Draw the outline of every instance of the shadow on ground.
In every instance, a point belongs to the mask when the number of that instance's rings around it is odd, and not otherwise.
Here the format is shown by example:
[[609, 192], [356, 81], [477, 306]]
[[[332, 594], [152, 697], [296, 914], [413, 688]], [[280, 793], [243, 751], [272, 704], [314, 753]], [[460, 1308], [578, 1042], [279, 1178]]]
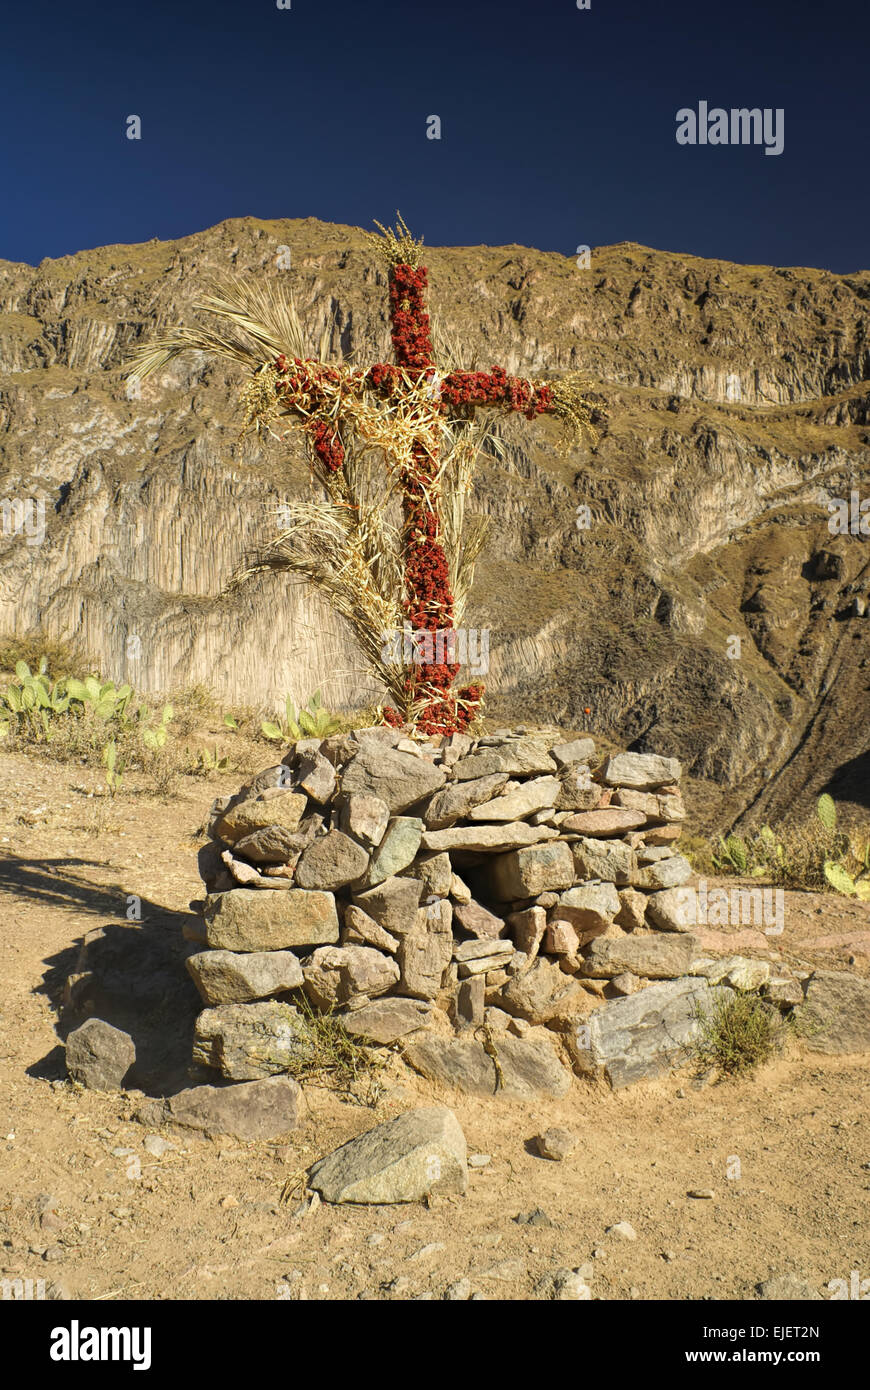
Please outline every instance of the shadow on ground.
[[[129, 895], [120, 887], [97, 885], [75, 872], [98, 866], [95, 861], [75, 858], [29, 861], [0, 856], [0, 893], [60, 910], [85, 911], [99, 920], [70, 946], [45, 959], [46, 970], [37, 991], [47, 996], [58, 1013], [57, 1031], [61, 1040], [89, 1017], [98, 1017], [130, 1034], [136, 1047], [136, 1061], [124, 1083], [155, 1096], [171, 1094], [201, 1076], [201, 1069], [192, 1067], [191, 1051], [195, 1018], [203, 1006], [183, 962], [198, 948], [183, 937], [182, 927], [195, 919], [189, 912], [178, 912], [145, 898], [140, 899], [141, 921], [123, 921]], [[29, 1070], [29, 1074], [46, 1080], [66, 1076], [63, 1050], [58, 1045]]]

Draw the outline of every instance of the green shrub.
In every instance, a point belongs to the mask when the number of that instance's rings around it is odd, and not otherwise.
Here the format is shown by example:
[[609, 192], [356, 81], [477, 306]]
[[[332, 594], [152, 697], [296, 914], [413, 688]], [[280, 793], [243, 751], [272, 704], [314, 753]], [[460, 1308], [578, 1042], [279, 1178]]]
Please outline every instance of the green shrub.
[[261, 733], [271, 741], [291, 742], [310, 737], [322, 739], [338, 731], [341, 726], [341, 721], [323, 706], [320, 695], [318, 690], [309, 700], [307, 706], [297, 712], [290, 696], [285, 699], [285, 721], [261, 721]]
[[696, 1004], [695, 1017], [699, 1025], [699, 1035], [690, 1049], [700, 1070], [713, 1070], [722, 1075], [735, 1075], [744, 1073], [766, 1061], [781, 1048], [788, 1033], [788, 1026], [778, 1009], [751, 993], [738, 993], [717, 1000], [708, 1011]]

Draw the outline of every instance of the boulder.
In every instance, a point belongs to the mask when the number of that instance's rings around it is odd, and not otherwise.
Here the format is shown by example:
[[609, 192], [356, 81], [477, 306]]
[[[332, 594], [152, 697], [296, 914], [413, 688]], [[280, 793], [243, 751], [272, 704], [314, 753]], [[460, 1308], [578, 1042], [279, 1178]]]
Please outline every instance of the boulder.
[[402, 995], [428, 1000], [435, 999], [440, 991], [443, 975], [450, 963], [452, 953], [451, 910], [449, 903], [443, 899], [419, 911], [415, 926], [401, 938], [398, 953], [401, 978], [397, 992]]
[[361, 879], [369, 869], [369, 856], [367, 850], [350, 837], [334, 829], [313, 841], [302, 854], [295, 872], [295, 880], [300, 888], [333, 891]]
[[372, 947], [349, 945], [337, 947], [322, 947], [314, 952], [303, 968], [306, 994], [318, 1008], [325, 1011], [340, 1005], [351, 1005], [359, 1000], [387, 993], [399, 980], [399, 966], [393, 958]]
[[404, 1051], [405, 1060], [426, 1078], [474, 1095], [527, 1099], [543, 1096], [562, 1097], [570, 1089], [571, 1079], [547, 1042], [522, 1040], [501, 1033], [496, 1048], [497, 1062], [479, 1040], [468, 1038], [449, 1039], [432, 1036], [413, 1040]]
[[522, 822], [514, 824], [485, 824], [477, 826], [459, 826], [448, 829], [425, 832], [422, 838], [422, 846], [425, 850], [433, 852], [458, 850], [485, 853], [503, 852], [556, 839], [559, 831], [549, 826], [533, 826]]
[[557, 811], [591, 811], [600, 805], [602, 798], [602, 787], [592, 780], [589, 770], [586, 766], [579, 765], [562, 770], [560, 777], [560, 790], [555, 803]]
[[601, 880], [614, 884], [627, 886], [637, 872], [631, 847], [621, 841], [585, 837], [572, 846], [573, 862], [578, 879]]
[[570, 848], [563, 842], [557, 840], [554, 844], [536, 845], [518, 849], [495, 857], [489, 867], [490, 886], [495, 897], [505, 901], [534, 897], [542, 892], [570, 887], [575, 880], [574, 863]]
[[241, 1003], [264, 998], [299, 987], [304, 982], [299, 958], [291, 951], [275, 951], [242, 953], [223, 950], [208, 950], [188, 957], [185, 964], [205, 1004]]
[[366, 886], [375, 886], [391, 876], [400, 874], [412, 864], [419, 849], [423, 830], [423, 821], [415, 817], [395, 817], [390, 822], [378, 848], [374, 851], [366, 878]]
[[538, 954], [546, 927], [546, 910], [538, 905], [516, 912], [508, 916], [506, 925], [512, 934], [517, 950], [524, 953], [531, 962]]
[[390, 815], [389, 808], [385, 802], [375, 795], [363, 793], [341, 795], [337, 800], [340, 829], [370, 849], [379, 845], [386, 830]]
[[225, 812], [216, 823], [215, 830], [218, 837], [231, 844], [258, 831], [277, 826], [291, 833], [297, 832], [308, 805], [307, 796], [288, 789], [274, 788], [271, 796], [261, 795], [243, 800]]
[[350, 904], [346, 907], [344, 917], [345, 929], [341, 944], [369, 945], [381, 950], [394, 954], [398, 948], [399, 940], [383, 928], [358, 906]]
[[336, 772], [333, 764], [319, 752], [313, 751], [301, 756], [297, 761], [295, 771], [296, 775], [295, 780], [297, 787], [318, 804], [325, 805], [332, 799], [336, 786]]
[[520, 737], [507, 739], [497, 744], [480, 747], [473, 753], [461, 759], [454, 765], [453, 772], [456, 781], [465, 781], [504, 772], [510, 776], [526, 776], [537, 773], [555, 772], [557, 765], [549, 753], [548, 742], [545, 738]]
[[646, 821], [645, 815], [639, 811], [615, 807], [609, 807], [602, 809], [578, 812], [569, 816], [561, 825], [562, 832], [575, 832], [584, 836], [600, 839], [616, 836], [643, 826]]
[[498, 1001], [499, 1006], [514, 1017], [521, 1018], [532, 1024], [542, 1024], [559, 1015], [563, 1014], [581, 994], [581, 988], [572, 978], [561, 971], [558, 964], [543, 957], [538, 957], [528, 970], [511, 978], [501, 991]]
[[280, 826], [271, 825], [243, 837], [234, 843], [234, 853], [252, 861], [256, 864], [271, 865], [285, 864], [296, 858], [313, 837], [313, 826], [306, 827], [306, 821], [310, 818], [305, 818], [300, 824], [299, 832], [291, 832]]
[[162, 1101], [146, 1103], [136, 1115], [140, 1122], [154, 1128], [170, 1123], [212, 1135], [227, 1135], [246, 1140], [274, 1140], [284, 1137], [297, 1127], [298, 1109], [302, 1093], [298, 1083], [292, 1077], [279, 1075], [253, 1081], [221, 1086], [202, 1085], [184, 1090]]
[[300, 1011], [286, 1003], [275, 1001], [222, 1005], [203, 1011], [197, 1018], [193, 1049], [194, 1061], [218, 1069], [230, 1080], [248, 1081], [290, 1071], [313, 1056], [313, 1042], [309, 1026]]
[[582, 933], [605, 930], [613, 921], [620, 909], [620, 900], [614, 885], [609, 882], [594, 882], [573, 887], [560, 895], [557, 911], [559, 918], [569, 922]]
[[403, 875], [419, 879], [423, 885], [423, 897], [439, 896], [444, 897], [452, 892], [454, 878], [449, 853], [442, 853], [418, 855], [413, 862], [403, 871]]
[[391, 997], [373, 1000], [341, 1016], [341, 1022], [348, 1034], [382, 1045], [388, 1045], [409, 1034], [429, 1025], [432, 1017], [432, 1008], [427, 1002], [415, 999]]
[[582, 975], [593, 978], [614, 978], [626, 972], [649, 979], [674, 979], [688, 975], [697, 954], [697, 946], [694, 938], [686, 935], [652, 935], [643, 937], [627, 936], [617, 939], [597, 938], [584, 948]]
[[136, 1048], [130, 1035], [98, 1018], [91, 1018], [69, 1033], [66, 1040], [66, 1065], [70, 1078], [89, 1089], [108, 1092], [121, 1090], [126, 1076], [136, 1060]]
[[440, 788], [447, 781], [445, 772], [425, 759], [378, 743], [366, 743], [344, 769], [341, 779], [342, 793], [364, 793], [374, 795], [386, 803], [391, 814], [396, 816]]
[[680, 781], [681, 767], [677, 759], [651, 754], [624, 752], [607, 758], [600, 772], [601, 779], [607, 786], [634, 788], [640, 790], [648, 790]]
[[698, 912], [696, 894], [693, 889], [682, 887], [665, 889], [654, 893], [649, 897], [647, 905], [647, 918], [655, 926], [663, 930], [679, 932], [689, 932], [696, 924]]
[[595, 744], [592, 738], [579, 738], [574, 740], [557, 744], [550, 750], [551, 756], [560, 769], [581, 763], [588, 764], [593, 758], [595, 754]]
[[407, 1112], [347, 1143], [314, 1165], [310, 1172], [309, 1183], [327, 1201], [333, 1203], [384, 1204], [418, 1202], [431, 1195], [462, 1195], [467, 1189], [467, 1145], [460, 1126], [454, 1114], [444, 1107], [426, 1107]]
[[683, 885], [693, 875], [693, 867], [684, 855], [672, 855], [666, 858], [634, 870], [631, 876], [631, 886], [655, 891], [671, 889]]
[[339, 929], [334, 897], [331, 893], [294, 889], [287, 891], [237, 888], [229, 892], [207, 896], [203, 914], [209, 947], [242, 952], [252, 952], [331, 943], [338, 941]]
[[392, 936], [402, 936], [415, 926], [423, 887], [422, 882], [418, 879], [406, 877], [390, 877], [375, 887], [355, 894], [352, 901]]
[[616, 924], [629, 931], [644, 927], [648, 900], [645, 894], [633, 888], [626, 888], [617, 892], [621, 908], [615, 919]]
[[491, 912], [473, 900], [466, 904], [455, 904], [453, 911], [454, 919], [462, 929], [479, 938], [498, 938], [505, 929], [505, 921]]
[[812, 976], [806, 989], [805, 1006], [801, 1013], [801, 1032], [809, 1049], [815, 1052], [830, 1054], [846, 1054], [870, 1052], [870, 980], [842, 972], [816, 970]]
[[541, 777], [525, 782], [512, 791], [473, 807], [466, 813], [467, 819], [473, 822], [496, 822], [519, 821], [545, 808], [553, 807], [560, 791], [560, 783], [556, 777]]
[[493, 775], [469, 781], [449, 784], [432, 797], [423, 813], [423, 818], [428, 829], [436, 830], [448, 827], [456, 820], [467, 815], [477, 805], [488, 802], [504, 788], [508, 780], [508, 773], [497, 773]]
[[576, 1074], [592, 1077], [603, 1076], [614, 1089], [661, 1075], [687, 1061], [691, 1044], [699, 1037], [700, 1029], [695, 1008], [708, 1012], [717, 1000], [731, 997], [731, 992], [722, 987], [711, 988], [705, 980], [691, 976], [649, 986], [633, 995], [603, 1004], [565, 1036]]

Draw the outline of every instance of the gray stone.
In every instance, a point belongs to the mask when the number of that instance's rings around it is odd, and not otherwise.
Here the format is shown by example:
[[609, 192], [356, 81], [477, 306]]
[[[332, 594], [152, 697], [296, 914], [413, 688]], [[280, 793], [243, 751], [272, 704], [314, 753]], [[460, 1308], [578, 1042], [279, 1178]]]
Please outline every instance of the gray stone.
[[560, 1014], [580, 996], [581, 988], [572, 978], [561, 971], [557, 963], [540, 956], [527, 971], [512, 978], [500, 992], [498, 1003], [507, 1012], [532, 1024], [545, 1023]]
[[397, 961], [378, 950], [365, 946], [350, 945], [342, 947], [322, 947], [315, 951], [303, 968], [306, 994], [319, 1009], [326, 1010], [342, 1005], [351, 1005], [358, 1000], [384, 994], [398, 982], [400, 973]]
[[569, 887], [575, 881], [574, 863], [569, 846], [559, 840], [552, 844], [521, 848], [495, 857], [489, 867], [490, 883], [494, 895], [504, 901], [533, 897], [540, 893]]
[[130, 1035], [98, 1018], [91, 1018], [69, 1033], [66, 1040], [66, 1065], [70, 1078], [89, 1089], [107, 1092], [121, 1090], [126, 1076], [136, 1059], [136, 1048]]
[[369, 855], [365, 848], [339, 830], [331, 830], [325, 835], [317, 838], [303, 852], [296, 869], [295, 880], [300, 888], [333, 891], [361, 879], [369, 868]]
[[299, 987], [303, 981], [302, 969], [298, 957], [290, 951], [275, 951], [242, 953], [223, 950], [209, 950], [188, 957], [185, 964], [204, 1002], [208, 1005], [243, 1002], [264, 998]]
[[366, 878], [366, 886], [372, 887], [390, 877], [400, 874], [411, 865], [419, 849], [423, 830], [423, 821], [414, 817], [395, 817], [390, 822], [378, 848], [374, 851]]
[[398, 815], [422, 799], [438, 790], [446, 780], [445, 772], [423, 758], [382, 745], [364, 744], [358, 753], [344, 769], [341, 780], [341, 788], [344, 793], [366, 793], [375, 795], [386, 803], [392, 815]]
[[468, 1185], [466, 1141], [455, 1115], [445, 1107], [428, 1107], [410, 1111], [351, 1141], [314, 1165], [309, 1176], [309, 1184], [330, 1203], [390, 1204], [421, 1201], [429, 1195], [463, 1195]]
[[298, 831], [308, 803], [306, 796], [287, 789], [274, 788], [272, 797], [260, 796], [243, 800], [225, 812], [214, 827], [219, 838], [231, 844], [247, 836], [274, 826], [280, 827], [292, 834]]
[[569, 922], [582, 933], [605, 930], [613, 921], [621, 905], [617, 892], [612, 882], [599, 882], [578, 885], [561, 894], [557, 910], [559, 918]]
[[241, 838], [234, 843], [234, 852], [258, 864], [272, 865], [285, 864], [296, 858], [314, 836], [306, 831], [304, 819], [298, 832], [291, 832], [280, 826], [272, 825]]
[[298, 1126], [298, 1108], [302, 1093], [298, 1083], [290, 1077], [281, 1075], [225, 1086], [199, 1086], [182, 1091], [162, 1101], [146, 1103], [136, 1116], [145, 1125], [175, 1124], [211, 1135], [223, 1134], [246, 1140], [272, 1140], [282, 1138]]
[[[701, 974], [712, 984], [723, 983], [736, 990], [744, 992], [757, 991], [767, 984], [770, 976], [770, 964], [766, 961], [761, 961], [735, 955], [730, 957], [705, 963], [700, 969], [696, 968], [692, 973]], [[685, 936], [684, 940], [694, 940]]]
[[769, 980], [763, 991], [765, 999], [781, 1008], [786, 1009], [801, 1005], [804, 1001], [804, 994], [801, 984], [797, 979], [786, 977], [780, 977]]
[[454, 918], [461, 928], [478, 938], [498, 938], [505, 928], [505, 923], [503, 919], [495, 915], [473, 900], [467, 904], [456, 904], [454, 908]]
[[634, 995], [602, 1005], [565, 1037], [577, 1075], [603, 1076], [614, 1089], [662, 1075], [687, 1060], [689, 1046], [699, 1037], [700, 1026], [696, 1016], [696, 1007], [707, 1013], [717, 1001], [731, 997], [731, 992], [721, 987], [711, 988], [704, 979], [689, 977], [650, 986]]
[[483, 1023], [485, 1010], [485, 982], [481, 974], [462, 981], [458, 988], [456, 998], [456, 1018], [460, 1026], [476, 1026]]
[[476, 826], [459, 826], [449, 829], [425, 832], [422, 838], [422, 848], [432, 852], [459, 850], [486, 853], [496, 853], [539, 844], [556, 839], [558, 832], [554, 827], [546, 826], [535, 827], [523, 822], [505, 825], [487, 824]]
[[550, 1161], [562, 1162], [572, 1154], [576, 1149], [578, 1141], [576, 1135], [570, 1130], [556, 1127], [548, 1129], [538, 1136], [535, 1141], [539, 1154]]
[[550, 756], [546, 738], [521, 737], [507, 740], [496, 746], [480, 747], [477, 751], [458, 761], [453, 768], [454, 776], [457, 781], [465, 781], [501, 772], [506, 773], [510, 776], [552, 772], [556, 771], [556, 763]]
[[511, 932], [517, 949], [528, 957], [530, 963], [538, 954], [546, 927], [546, 910], [539, 906], [535, 906], [512, 914], [507, 919], [506, 925]]
[[374, 795], [363, 793], [342, 795], [338, 800], [340, 829], [369, 848], [373, 848], [380, 844], [387, 827], [390, 815], [389, 807], [382, 799]]
[[546, 807], [552, 808], [560, 790], [560, 783], [556, 777], [541, 777], [523, 783], [515, 790], [473, 807], [466, 813], [469, 820], [475, 822], [501, 822], [521, 820]]
[[507, 773], [499, 773], [471, 781], [450, 784], [434, 795], [424, 811], [424, 818], [427, 828], [436, 830], [448, 827], [456, 820], [468, 814], [471, 809], [494, 798], [506, 786], [508, 779]]
[[476, 1039], [424, 1037], [415, 1040], [405, 1049], [404, 1058], [412, 1067], [430, 1080], [454, 1087], [469, 1094], [525, 1099], [543, 1095], [562, 1097], [570, 1089], [571, 1079], [547, 1042], [520, 1040], [505, 1034], [500, 1036], [496, 1050], [503, 1079], [500, 1084], [493, 1058]]
[[810, 1051], [829, 1054], [850, 1054], [870, 1051], [870, 980], [841, 972], [818, 970], [812, 976], [806, 990], [806, 1004], [800, 1015], [802, 1035]]
[[419, 879], [423, 885], [423, 897], [435, 896], [444, 897], [451, 893], [454, 878], [450, 858], [447, 853], [442, 853], [420, 855], [403, 871], [403, 875]]
[[369, 945], [394, 954], [398, 948], [399, 940], [385, 930], [358, 906], [350, 904], [346, 907], [344, 916], [345, 930], [341, 944]]
[[432, 1017], [432, 1008], [427, 1002], [416, 999], [391, 997], [374, 1000], [341, 1016], [341, 1022], [347, 1032], [353, 1036], [363, 1038], [381, 1045], [388, 1045], [409, 1034], [429, 1025]]
[[218, 1069], [230, 1080], [249, 1081], [289, 1071], [312, 1057], [312, 1041], [309, 1027], [301, 1013], [291, 1005], [276, 1001], [223, 1005], [203, 1011], [197, 1018], [193, 1049], [194, 1061]]
[[557, 811], [589, 811], [598, 807], [602, 796], [602, 787], [592, 780], [589, 769], [582, 765], [563, 769], [560, 775], [560, 791], [555, 803]]
[[592, 738], [579, 738], [574, 740], [557, 744], [551, 749], [551, 755], [559, 768], [569, 767], [579, 763], [587, 764], [595, 757], [595, 744]]
[[606, 785], [647, 790], [679, 781], [682, 767], [677, 759], [651, 754], [625, 752], [607, 758], [600, 774]]
[[678, 887], [665, 889], [652, 894], [648, 900], [646, 914], [649, 921], [655, 926], [663, 930], [678, 932], [691, 932], [697, 921], [697, 903], [695, 891], [689, 888]]
[[789, 1272], [761, 1282], [755, 1286], [762, 1301], [820, 1301], [823, 1297], [814, 1286], [799, 1276]]
[[203, 912], [209, 947], [244, 952], [254, 952], [336, 942], [340, 933], [333, 894], [324, 892], [311, 892], [300, 889], [285, 891], [238, 888], [222, 894], [209, 895]]
[[692, 964], [697, 952], [696, 938], [685, 935], [651, 935], [642, 937], [628, 936], [618, 939], [597, 938], [584, 948], [582, 974], [594, 978], [613, 978], [627, 971], [648, 979], [675, 979], [690, 973]]
[[568, 832], [577, 833], [595, 839], [605, 839], [637, 829], [645, 824], [646, 818], [642, 812], [630, 809], [609, 806], [602, 809], [578, 812], [571, 815], [562, 822], [561, 829], [563, 833]]
[[628, 885], [637, 872], [631, 847], [619, 840], [607, 840], [585, 837], [572, 846], [574, 868], [578, 878], [589, 880], [597, 879], [619, 885]]
[[444, 899], [419, 911], [416, 925], [400, 939], [398, 955], [401, 978], [397, 993], [426, 1000], [435, 999], [440, 991], [443, 976], [450, 963], [452, 952], [451, 907]]
[[672, 856], [633, 871], [631, 878], [632, 886], [649, 890], [665, 890], [681, 886], [692, 876], [693, 871], [692, 866], [688, 859], [681, 855]]
[[580, 1269], [576, 1270], [561, 1268], [541, 1279], [537, 1291], [540, 1298], [552, 1301], [590, 1301], [592, 1297], [590, 1285]]
[[407, 877], [390, 877], [375, 887], [354, 895], [353, 902], [390, 934], [396, 936], [403, 936], [415, 926], [423, 887], [421, 880]]
[[330, 801], [334, 793], [336, 785], [336, 771], [331, 762], [318, 752], [313, 752], [300, 757], [296, 766], [296, 785], [317, 803], [324, 805]]

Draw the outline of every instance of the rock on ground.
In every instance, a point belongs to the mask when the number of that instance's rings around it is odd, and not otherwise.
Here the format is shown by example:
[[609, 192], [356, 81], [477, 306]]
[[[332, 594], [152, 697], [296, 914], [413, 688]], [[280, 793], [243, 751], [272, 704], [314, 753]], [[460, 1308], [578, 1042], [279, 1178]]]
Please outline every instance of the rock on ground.
[[347, 1143], [314, 1165], [309, 1176], [309, 1183], [329, 1203], [389, 1204], [421, 1201], [429, 1195], [463, 1195], [468, 1183], [466, 1140], [456, 1116], [446, 1107], [426, 1107], [410, 1111]]
[[429, 1037], [412, 1041], [405, 1050], [405, 1060], [425, 1077], [471, 1094], [512, 1098], [527, 1098], [545, 1095], [561, 1097], [570, 1089], [571, 1079], [547, 1042], [521, 1040], [504, 1034], [499, 1036], [496, 1048], [502, 1078], [500, 1082], [494, 1059], [476, 1039]]
[[310, 1030], [302, 1014], [292, 1006], [276, 1000], [257, 1003], [223, 1005], [203, 1011], [197, 1020], [193, 1048], [193, 1060], [220, 1070], [229, 1080], [246, 1081], [259, 1079], [289, 1070], [312, 1055], [312, 1040]]
[[806, 991], [805, 1006], [800, 1015], [802, 1035], [809, 1050], [831, 1054], [870, 1052], [870, 980], [841, 972], [818, 970], [812, 976]]
[[280, 1138], [296, 1128], [298, 1107], [302, 1092], [298, 1083], [289, 1076], [274, 1076], [255, 1081], [223, 1086], [198, 1086], [183, 1091], [162, 1101], [151, 1102], [140, 1108], [137, 1117], [142, 1124], [155, 1126], [171, 1123], [205, 1132], [210, 1135], [224, 1134], [247, 1140], [270, 1140]]
[[87, 1088], [102, 1091], [116, 1091], [122, 1089], [124, 1079], [137, 1058], [133, 1039], [126, 1033], [97, 1018], [92, 1018], [70, 1033], [66, 1041], [66, 1067], [71, 1078]]

